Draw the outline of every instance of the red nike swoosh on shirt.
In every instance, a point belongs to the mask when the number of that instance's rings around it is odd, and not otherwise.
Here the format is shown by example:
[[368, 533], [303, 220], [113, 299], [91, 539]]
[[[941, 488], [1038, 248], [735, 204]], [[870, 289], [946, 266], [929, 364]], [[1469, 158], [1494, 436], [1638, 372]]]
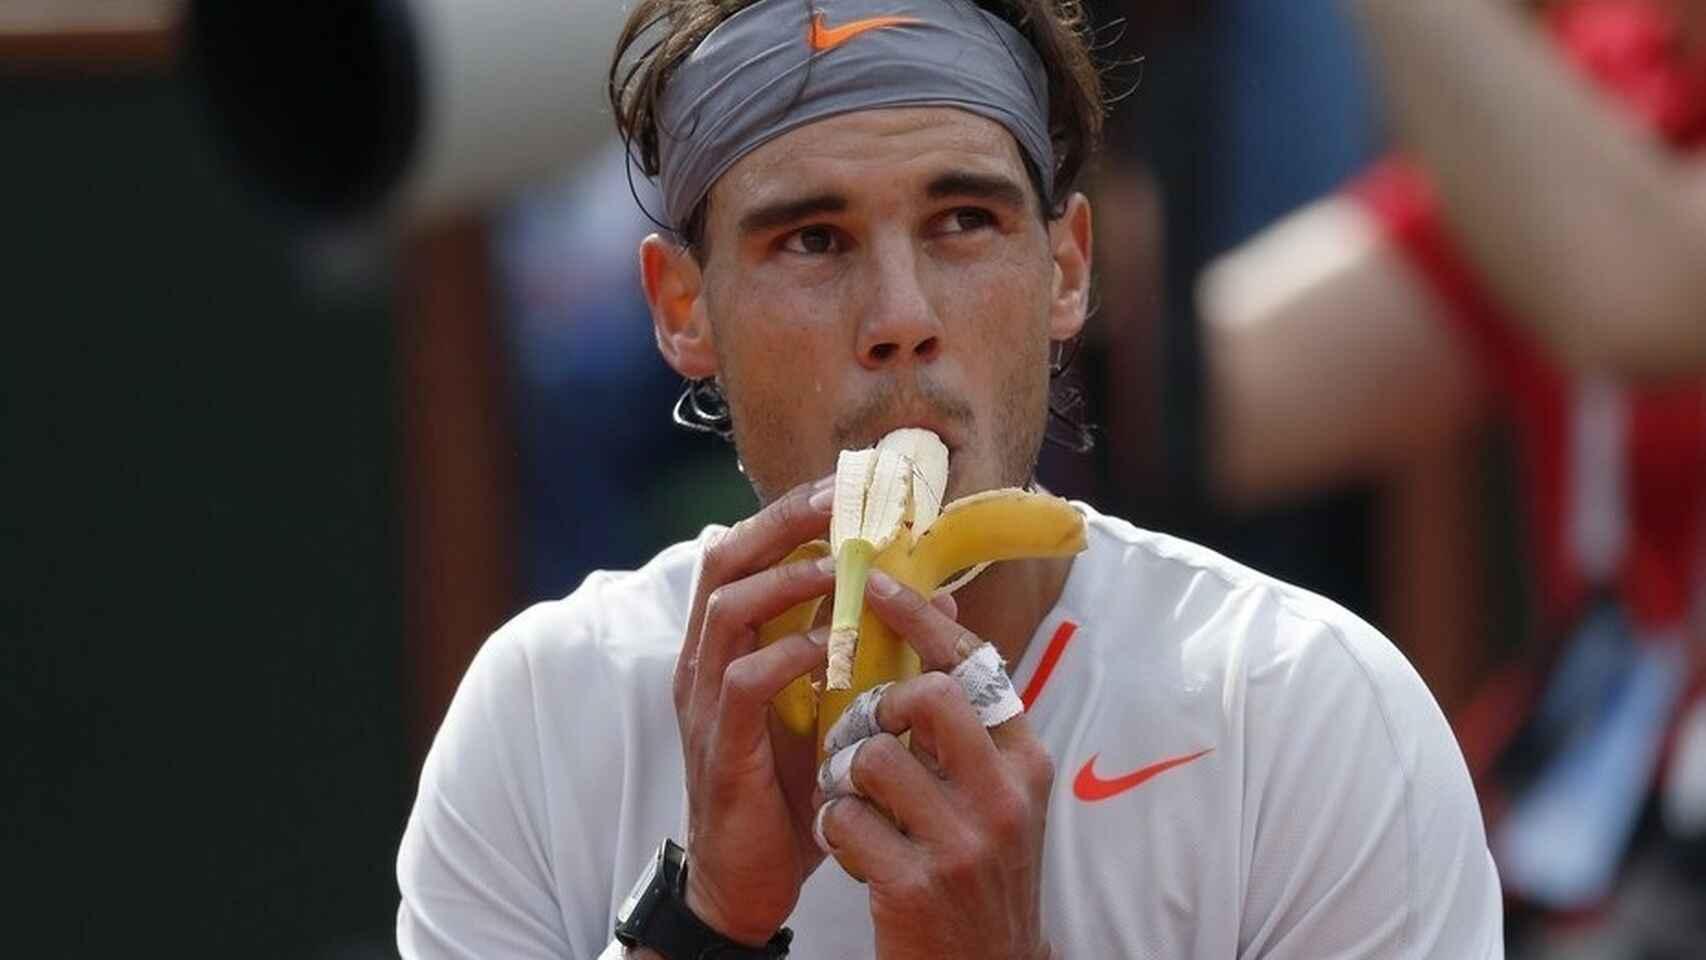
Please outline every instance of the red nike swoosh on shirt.
[[1146, 766], [1127, 774], [1109, 779], [1101, 778], [1094, 773], [1093, 767], [1098, 755], [1093, 755], [1079, 771], [1073, 785], [1074, 796], [1088, 804], [1107, 799], [1140, 785], [1164, 772], [1189, 763], [1211, 752], [1213, 747], [1198, 752], [1168, 759]]

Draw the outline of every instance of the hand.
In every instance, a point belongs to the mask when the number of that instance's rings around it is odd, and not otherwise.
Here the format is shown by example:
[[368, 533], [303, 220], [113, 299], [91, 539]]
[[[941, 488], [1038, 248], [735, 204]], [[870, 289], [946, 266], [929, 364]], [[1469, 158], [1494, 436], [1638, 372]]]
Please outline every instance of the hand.
[[[1051, 953], [1041, 925], [1040, 900], [1044, 830], [1054, 764], [1023, 714], [987, 731], [956, 680], [943, 672], [929, 672], [890, 687], [876, 706], [877, 734], [857, 745], [848, 776], [853, 793], [829, 799], [819, 813], [820, 831], [832, 854], [850, 874], [867, 882], [879, 960], [922, 958], [1000, 958], [1004, 960], [1041, 960]], [[968, 632], [939, 607], [904, 587], [882, 596], [881, 578], [873, 575], [867, 601], [871, 610], [914, 646], [928, 670], [953, 666]], [[911, 730], [911, 750], [896, 735]]]
[[711, 928], [738, 942], [762, 946], [784, 923], [797, 902], [802, 883], [824, 858], [811, 836], [811, 797], [816, 748], [811, 738], [792, 735], [770, 718], [769, 701], [791, 681], [825, 662], [823, 641], [795, 635], [755, 650], [758, 626], [790, 607], [833, 590], [834, 573], [812, 560], [773, 568], [796, 546], [825, 534], [831, 510], [828, 498], [811, 499], [814, 493], [833, 490], [833, 478], [794, 489], [733, 528], [706, 549], [672, 688], [683, 745], [688, 808], [686, 904]]

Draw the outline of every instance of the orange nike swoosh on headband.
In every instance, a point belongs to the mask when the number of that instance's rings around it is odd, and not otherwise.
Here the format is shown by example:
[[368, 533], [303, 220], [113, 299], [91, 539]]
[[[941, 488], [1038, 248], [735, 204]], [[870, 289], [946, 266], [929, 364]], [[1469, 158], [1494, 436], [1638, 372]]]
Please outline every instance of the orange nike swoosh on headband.
[[852, 21], [835, 27], [827, 27], [824, 22], [824, 14], [818, 13], [813, 15], [807, 40], [813, 51], [822, 52], [834, 49], [860, 34], [873, 30], [895, 26], [922, 23], [919, 19], [902, 16], [881, 16]]
[[1128, 774], [1110, 779], [1103, 779], [1094, 773], [1093, 768], [1097, 755], [1093, 755], [1079, 771], [1073, 785], [1074, 796], [1087, 803], [1101, 801], [1133, 788], [1164, 772], [1191, 762], [1211, 752], [1213, 747], [1195, 753], [1168, 759], [1141, 768]]

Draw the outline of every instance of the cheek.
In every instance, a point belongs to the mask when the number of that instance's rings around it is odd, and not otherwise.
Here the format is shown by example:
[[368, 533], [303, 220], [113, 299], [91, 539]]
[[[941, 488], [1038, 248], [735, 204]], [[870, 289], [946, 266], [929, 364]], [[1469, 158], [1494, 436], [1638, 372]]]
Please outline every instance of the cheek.
[[734, 418], [737, 448], [749, 479], [766, 498], [776, 496], [797, 484], [833, 470], [833, 459], [825, 464], [814, 462], [834, 417], [833, 398], [822, 333], [798, 322], [749, 312], [724, 325], [735, 329], [719, 331], [718, 344], [721, 374]]
[[969, 341], [968, 359], [987, 375], [976, 379], [998, 389], [1005, 387], [1011, 370], [1024, 367], [1048, 355], [1049, 276], [1039, 273], [1032, 263], [1003, 262], [987, 265], [956, 285], [951, 295]]

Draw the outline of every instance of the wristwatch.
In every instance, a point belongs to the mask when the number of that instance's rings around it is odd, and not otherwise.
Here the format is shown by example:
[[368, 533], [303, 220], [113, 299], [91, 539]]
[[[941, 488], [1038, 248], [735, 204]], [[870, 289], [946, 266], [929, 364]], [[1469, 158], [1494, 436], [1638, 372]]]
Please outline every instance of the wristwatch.
[[619, 909], [614, 936], [625, 947], [645, 947], [655, 951], [668, 960], [773, 960], [787, 956], [793, 932], [784, 926], [762, 947], [751, 947], [731, 940], [707, 926], [685, 904], [686, 854], [682, 847], [666, 839]]

